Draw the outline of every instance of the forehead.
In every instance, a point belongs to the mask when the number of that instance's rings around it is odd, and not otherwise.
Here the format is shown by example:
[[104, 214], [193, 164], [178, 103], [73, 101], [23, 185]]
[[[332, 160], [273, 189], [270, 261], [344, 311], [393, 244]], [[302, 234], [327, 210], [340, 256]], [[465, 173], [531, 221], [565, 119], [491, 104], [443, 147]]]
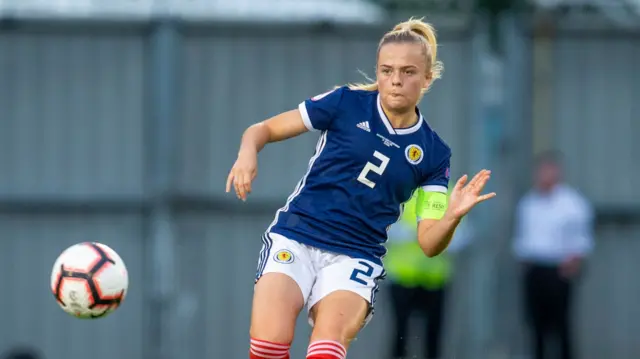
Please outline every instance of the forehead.
[[423, 45], [419, 43], [390, 43], [382, 46], [379, 51], [378, 60], [379, 65], [384, 66], [402, 66], [413, 65], [418, 66], [423, 65], [425, 60], [423, 51], [424, 51]]

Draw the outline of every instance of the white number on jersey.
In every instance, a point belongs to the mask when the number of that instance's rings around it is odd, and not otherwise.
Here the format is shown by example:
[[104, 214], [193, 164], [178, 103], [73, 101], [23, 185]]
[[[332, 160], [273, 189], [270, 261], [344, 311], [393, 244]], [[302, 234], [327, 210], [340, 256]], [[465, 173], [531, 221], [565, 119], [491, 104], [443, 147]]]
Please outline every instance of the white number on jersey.
[[381, 161], [380, 165], [377, 166], [370, 162], [366, 163], [363, 169], [358, 177], [358, 181], [364, 184], [373, 189], [376, 183], [367, 178], [368, 173], [371, 171], [379, 175], [383, 174], [389, 162], [390, 158], [379, 152], [375, 151], [373, 155], [375, 157]]

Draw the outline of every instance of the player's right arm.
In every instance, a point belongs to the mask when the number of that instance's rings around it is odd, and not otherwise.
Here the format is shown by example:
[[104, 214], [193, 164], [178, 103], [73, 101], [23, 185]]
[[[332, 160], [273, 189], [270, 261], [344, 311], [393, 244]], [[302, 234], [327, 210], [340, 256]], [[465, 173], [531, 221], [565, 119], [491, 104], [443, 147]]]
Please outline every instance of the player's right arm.
[[239, 199], [245, 201], [247, 196], [251, 191], [251, 184], [257, 175], [257, 156], [267, 143], [282, 141], [299, 135], [309, 130], [305, 125], [300, 111], [296, 109], [285, 112], [261, 122], [252, 125], [246, 129], [242, 137], [241, 143], [237, 159], [228, 176], [226, 186], [226, 192], [230, 192], [232, 184]]
[[237, 159], [228, 176], [226, 186], [226, 192], [230, 192], [232, 185], [239, 199], [244, 201], [251, 190], [251, 184], [257, 175], [257, 155], [268, 143], [282, 141], [299, 135], [305, 132], [315, 130], [328, 130], [338, 111], [342, 96], [343, 89], [338, 89], [302, 102], [296, 110], [291, 110], [250, 126], [243, 134]]
[[239, 154], [245, 153], [256, 154], [262, 150], [267, 143], [282, 141], [299, 135], [309, 130], [305, 125], [300, 111], [296, 109], [285, 112], [261, 122], [252, 125], [243, 133]]

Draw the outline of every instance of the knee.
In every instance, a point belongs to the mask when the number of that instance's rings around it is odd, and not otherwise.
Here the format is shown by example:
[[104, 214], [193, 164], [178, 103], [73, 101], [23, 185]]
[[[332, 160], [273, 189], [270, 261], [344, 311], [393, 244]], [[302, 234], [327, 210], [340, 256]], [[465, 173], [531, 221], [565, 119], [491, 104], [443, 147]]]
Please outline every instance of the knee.
[[294, 329], [287, 325], [278, 322], [267, 325], [270, 323], [260, 323], [252, 324], [250, 331], [250, 359], [263, 359], [274, 358], [289, 359], [289, 350], [294, 334]]
[[[368, 313], [369, 307], [368, 303], [360, 297], [351, 293], [337, 293], [322, 301], [312, 309], [312, 316], [314, 320], [314, 327], [312, 335], [312, 340], [336, 340], [346, 345], [355, 338], [364, 325]], [[342, 298], [339, 294], [343, 294]]]
[[311, 342], [320, 341], [333, 341], [341, 344], [346, 348], [350, 347], [351, 342], [356, 338], [360, 330], [363, 326], [364, 320], [354, 319], [347, 320], [339, 315], [329, 315], [327, 316], [320, 316], [316, 318], [311, 337]]
[[325, 321], [318, 321], [314, 326], [312, 335], [312, 339], [319, 340], [335, 340], [346, 345], [356, 337], [361, 327], [360, 325], [354, 325], [349, 323]]
[[349, 343], [355, 338], [364, 325], [367, 315], [369, 306], [366, 301], [356, 294], [348, 292], [337, 292], [322, 300], [317, 305], [312, 308], [311, 314], [314, 320], [314, 328], [311, 337], [312, 341], [317, 340], [332, 340], [337, 341], [348, 347]]
[[250, 359], [261, 359], [276, 358], [289, 359], [289, 353], [290, 345], [293, 340], [294, 332], [294, 328], [281, 322], [265, 323], [267, 322], [259, 322], [257, 323], [252, 323], [250, 331]]
[[251, 326], [250, 332], [250, 336], [252, 340], [256, 340], [268, 342], [272, 343], [289, 344], [293, 341], [294, 333], [293, 329], [286, 326], [274, 325], [272, 326]]

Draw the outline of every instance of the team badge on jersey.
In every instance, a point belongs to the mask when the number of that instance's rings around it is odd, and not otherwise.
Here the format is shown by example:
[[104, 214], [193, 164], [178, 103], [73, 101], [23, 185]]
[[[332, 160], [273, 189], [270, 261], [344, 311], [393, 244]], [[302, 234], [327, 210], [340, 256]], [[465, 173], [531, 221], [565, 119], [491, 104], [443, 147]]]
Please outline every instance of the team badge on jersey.
[[423, 152], [421, 148], [417, 145], [412, 144], [406, 147], [405, 152], [406, 157], [409, 162], [415, 165], [419, 164], [422, 161], [423, 157]]
[[288, 250], [284, 249], [282, 249], [275, 253], [274, 258], [275, 261], [279, 263], [288, 264], [293, 262], [294, 258], [293, 253]]

